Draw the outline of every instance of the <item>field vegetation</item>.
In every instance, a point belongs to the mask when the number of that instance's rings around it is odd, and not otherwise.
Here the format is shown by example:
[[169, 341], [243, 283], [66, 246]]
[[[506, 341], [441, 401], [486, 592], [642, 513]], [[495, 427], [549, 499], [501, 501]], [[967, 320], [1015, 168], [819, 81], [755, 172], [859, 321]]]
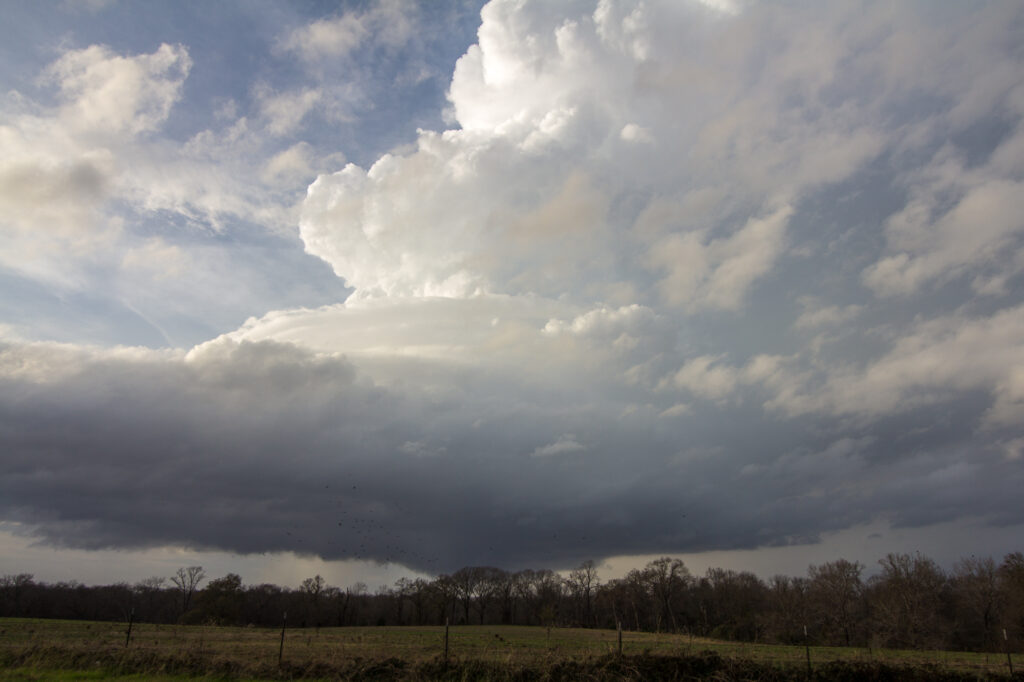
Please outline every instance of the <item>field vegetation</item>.
[[948, 572], [922, 555], [891, 554], [879, 562], [880, 570], [865, 578], [865, 565], [840, 559], [810, 568], [806, 577], [775, 576], [765, 582], [752, 573], [715, 569], [695, 577], [679, 559], [662, 557], [619, 578], [602, 582], [593, 561], [562, 574], [548, 569], [508, 571], [493, 567], [467, 567], [429, 579], [402, 579], [371, 594], [363, 585], [335, 588], [319, 576], [309, 577], [296, 589], [268, 584], [246, 585], [236, 573], [208, 580], [200, 566], [183, 567], [169, 578], [155, 576], [133, 585], [88, 586], [73, 582], [46, 584], [25, 573], [0, 577], [0, 668], [4, 679], [48, 679], [62, 670], [80, 675], [207, 676], [235, 679], [489, 679], [499, 680], [614, 679], [806, 679], [809, 668], [817, 679], [973, 679], [1006, 675], [1024, 637], [1024, 555], [1017, 551], [1001, 560], [966, 558]]
[[922, 555], [891, 554], [879, 562], [880, 571], [864, 579], [865, 565], [840, 559], [810, 568], [806, 577], [775, 576], [765, 582], [752, 573], [711, 568], [702, 576], [692, 575], [681, 560], [663, 557], [620, 578], [602, 582], [592, 561], [562, 575], [549, 569], [510, 571], [485, 566], [466, 567], [430, 580], [404, 578], [371, 594], [361, 583], [342, 588], [329, 585], [320, 575], [305, 579], [297, 590], [270, 584], [246, 585], [236, 573], [208, 580], [201, 566], [184, 567], [169, 579], [156, 576], [131, 585], [86, 586], [76, 582], [38, 583], [28, 574], [0, 576], [0, 617], [125, 621], [130, 618], [151, 624], [236, 625], [279, 627], [287, 614], [291, 626], [532, 625], [639, 631], [685, 633], [707, 638], [766, 644], [845, 646], [861, 649], [910, 649], [1002, 652], [1019, 650], [1024, 636], [1024, 555], [1016, 551], [998, 563], [991, 559], [965, 558], [949, 573]]
[[[285, 631], [283, 648], [280, 628], [134, 624], [128, 641], [126, 623], [72, 621], [0, 618], [0, 680], [80, 679], [214, 679], [370, 679], [391, 680], [464, 679], [500, 680], [613, 679], [806, 679], [808, 648], [793, 646], [729, 642], [687, 635], [622, 632], [622, 656], [618, 650], [618, 632], [609, 630], [518, 626], [452, 626], [448, 634], [448, 656], [445, 660], [445, 627], [439, 626], [298, 628]], [[1009, 678], [1006, 656], [981, 653], [809, 646], [812, 675], [815, 679], [933, 679], [964, 680]]]

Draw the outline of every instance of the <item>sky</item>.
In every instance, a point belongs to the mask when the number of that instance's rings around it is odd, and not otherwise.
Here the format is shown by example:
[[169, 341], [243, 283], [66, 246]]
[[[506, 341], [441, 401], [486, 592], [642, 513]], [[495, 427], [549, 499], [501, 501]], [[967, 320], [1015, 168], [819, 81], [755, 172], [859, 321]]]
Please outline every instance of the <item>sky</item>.
[[743, 0], [511, 0], [158, 3], [122, 0], [11, 1], [0, 34], [0, 570], [98, 584], [167, 575], [185, 564], [293, 586], [316, 572], [335, 585], [384, 585], [402, 576], [432, 576], [470, 565], [564, 570], [593, 559], [606, 580], [664, 554], [681, 557], [696, 574], [710, 566], [793, 575], [840, 556], [872, 566], [888, 552], [923, 552], [948, 568], [961, 556], [1001, 556], [1024, 546], [1024, 14], [1017, 2], [755, 2]]

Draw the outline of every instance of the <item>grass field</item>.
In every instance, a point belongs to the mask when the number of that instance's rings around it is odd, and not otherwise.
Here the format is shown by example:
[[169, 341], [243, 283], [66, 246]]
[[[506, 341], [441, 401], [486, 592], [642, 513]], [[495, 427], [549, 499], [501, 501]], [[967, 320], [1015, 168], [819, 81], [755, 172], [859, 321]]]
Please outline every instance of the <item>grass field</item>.
[[[134, 624], [130, 644], [125, 648], [125, 623], [0, 619], [0, 661], [5, 665], [0, 680], [140, 679], [167, 680], [202, 679], [335, 679], [339, 678], [430, 679], [444, 659], [444, 627], [388, 627], [293, 629], [285, 632], [282, 665], [277, 665], [281, 646], [281, 631], [268, 629]], [[470, 663], [483, 665], [479, 675], [443, 676], [452, 679], [493, 679], [495, 671], [543, 671], [559, 665], [589, 666], [615, 659], [618, 648], [616, 631], [508, 626], [461, 626], [449, 628], [449, 674]], [[676, 635], [623, 632], [623, 660], [658, 659], [718, 655], [726, 662], [754, 663], [765, 671], [807, 671], [806, 650], [802, 647], [734, 643]], [[1008, 674], [1006, 655], [957, 652], [872, 650], [850, 648], [810, 647], [812, 667], [822, 671], [830, 662], [924, 668], [959, 673], [958, 679], [997, 677]], [[641, 679], [617, 672], [606, 677], [596, 673], [591, 679]], [[511, 675], [507, 678], [531, 679], [537, 675]]]

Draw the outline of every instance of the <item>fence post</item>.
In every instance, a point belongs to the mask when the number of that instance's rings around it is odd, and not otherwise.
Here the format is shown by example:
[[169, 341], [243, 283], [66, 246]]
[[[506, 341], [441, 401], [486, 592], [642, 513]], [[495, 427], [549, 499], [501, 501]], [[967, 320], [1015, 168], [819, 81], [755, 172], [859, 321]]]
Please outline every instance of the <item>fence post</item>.
[[444, 619], [444, 665], [445, 671], [447, 668], [447, 629], [449, 629], [449, 618], [445, 614]]
[[1011, 677], [1014, 675], [1012, 661], [1008, 640], [1007, 633], [1005, 628], [1003, 628], [1002, 632], [1004, 640], [1004, 647], [1006, 651], [1007, 660], [1009, 671]]
[[[131, 640], [131, 625], [135, 618], [135, 608], [134, 605], [128, 613], [128, 632], [125, 636], [125, 648], [128, 649], [128, 644]], [[1008, 632], [1005, 630], [1001, 632]]]
[[622, 630], [621, 621], [617, 622], [618, 638], [618, 656], [621, 657], [622, 655]]
[[810, 652], [809, 647], [809, 641], [807, 627], [808, 626], [804, 625], [803, 630], [804, 635], [808, 677], [812, 676], [812, 668]]
[[287, 614], [285, 611], [283, 614], [282, 628], [280, 640], [279, 653], [279, 658], [278, 662], [279, 666], [282, 664], [283, 656], [283, 649], [285, 637], [286, 624], [287, 620]]

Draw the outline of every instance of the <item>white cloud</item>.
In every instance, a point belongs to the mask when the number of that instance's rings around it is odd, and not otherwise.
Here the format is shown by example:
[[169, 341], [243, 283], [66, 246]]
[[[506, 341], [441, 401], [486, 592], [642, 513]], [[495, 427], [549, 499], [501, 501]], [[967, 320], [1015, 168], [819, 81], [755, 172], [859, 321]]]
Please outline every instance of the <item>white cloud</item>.
[[326, 57], [344, 56], [358, 48], [369, 32], [360, 17], [349, 12], [341, 16], [331, 19], [323, 19], [315, 21], [306, 26], [292, 31], [282, 44], [285, 49], [299, 53], [303, 58], [310, 61]]
[[[1024, 183], [1002, 179], [994, 178], [965, 188], [958, 180], [953, 186], [933, 185], [921, 191], [926, 195], [915, 200], [890, 220], [887, 226], [887, 236], [896, 253], [882, 258], [864, 271], [864, 283], [878, 294], [885, 296], [912, 294], [933, 281], [943, 282], [966, 273], [984, 272], [989, 268], [1012, 268], [1003, 277], [1010, 276], [1020, 269], [1015, 259], [1005, 264], [1004, 256], [1021, 252], [1021, 236], [1024, 230]], [[961, 194], [953, 207], [945, 211], [938, 208], [950, 191]], [[995, 286], [991, 293], [1001, 293], [1002, 287]]]
[[99, 12], [117, 3], [117, 0], [62, 0], [62, 5], [67, 8], [73, 11], [82, 10], [94, 13]]
[[635, 123], [625, 124], [620, 133], [620, 137], [626, 141], [642, 143], [650, 143], [654, 141], [649, 131]]
[[[646, 10], [618, 12], [607, 2], [596, 15], [575, 15], [499, 2], [484, 7], [478, 43], [458, 61], [449, 94], [460, 128], [440, 134], [422, 130], [413, 152], [383, 156], [368, 170], [352, 166], [314, 182], [304, 206], [301, 231], [309, 252], [324, 258], [361, 295], [471, 295], [482, 292], [554, 294], [567, 291], [591, 301], [619, 300], [625, 283], [646, 279], [645, 268], [668, 272], [660, 290], [669, 301], [694, 308], [739, 309], [752, 284], [772, 270], [783, 252], [786, 223], [793, 209], [786, 197], [803, 183], [815, 184], [844, 177], [879, 149], [856, 129], [849, 140], [837, 138], [844, 130], [824, 129], [801, 145], [777, 144], [785, 165], [819, 164], [779, 183], [780, 172], [772, 171], [778, 193], [747, 189], [747, 182], [715, 189], [691, 186], [696, 169], [681, 168], [674, 159], [694, 153], [707, 158], [713, 174], [719, 171], [721, 149], [690, 147], [705, 137], [682, 134], [675, 116], [678, 83], [647, 82], [640, 98], [633, 75], [659, 57], [670, 63], [688, 59], [685, 40], [653, 33], [659, 40], [643, 47], [633, 39], [651, 39]], [[723, 210], [731, 193], [740, 193], [748, 199], [738, 215], [709, 215], [695, 236], [665, 224], [634, 231], [630, 213], [609, 214], [609, 209], [639, 187], [656, 202], [675, 202], [685, 207], [699, 191], [718, 197], [709, 210]], [[722, 103], [697, 91], [687, 105], [702, 122], [713, 122]], [[621, 279], [608, 282], [617, 249], [649, 249], [648, 262], [622, 262]], [[825, 156], [846, 148], [860, 151], [826, 163]], [[640, 150], [635, 141], [658, 140], [655, 148]], [[699, 12], [693, 21], [711, 20]]]
[[687, 391], [694, 396], [715, 402], [724, 403], [736, 397], [739, 389], [744, 386], [762, 385], [770, 387], [776, 391], [788, 391], [792, 382], [789, 366], [791, 359], [774, 355], [760, 354], [751, 358], [744, 366], [740, 367], [725, 363], [722, 356], [700, 356], [689, 359], [677, 371], [661, 378], [657, 385], [657, 390], [679, 389]]
[[659, 417], [666, 418], [679, 417], [688, 415], [692, 413], [692, 408], [689, 404], [683, 403], [677, 403], [659, 413]]
[[697, 0], [698, 2], [710, 8], [726, 14], [733, 15], [738, 14], [740, 10], [739, 3], [734, 0]]
[[1024, 456], [1024, 438], [1015, 438], [1003, 444], [1004, 451], [1006, 459], [1013, 461], [1022, 459]]
[[807, 350], [795, 356], [757, 355], [741, 366], [730, 364], [721, 356], [703, 355], [689, 359], [678, 369], [657, 381], [658, 390], [683, 390], [693, 396], [723, 406], [743, 400], [745, 387], [763, 390], [765, 410], [793, 417], [806, 414], [875, 418], [896, 415], [931, 405], [942, 404], [969, 391], [986, 392], [991, 402], [980, 423], [968, 425], [972, 428], [1005, 428], [1019, 422], [1024, 413], [1024, 308], [1018, 307], [1001, 310], [988, 317], [971, 317], [955, 314], [919, 322], [892, 341], [889, 350], [859, 366], [849, 363], [819, 363], [812, 343]]
[[161, 238], [155, 237], [147, 240], [141, 245], [126, 250], [122, 259], [122, 267], [150, 272], [159, 278], [169, 278], [179, 276], [185, 269], [186, 256], [180, 247], [170, 244]]
[[444, 455], [447, 448], [441, 447], [431, 447], [428, 443], [421, 441], [407, 441], [398, 446], [398, 451], [404, 454], [417, 457], [432, 457]]
[[[342, 353], [357, 357], [429, 358], [446, 362], [517, 366], [520, 360], [539, 351], [537, 343], [545, 343], [545, 337], [541, 332], [545, 321], [556, 315], [563, 315], [572, 308], [554, 301], [522, 297], [482, 296], [465, 299], [439, 297], [423, 299], [381, 298], [365, 299], [351, 298], [343, 304], [327, 306], [314, 310], [295, 310], [271, 312], [258, 319], [251, 319], [238, 330], [225, 336], [236, 340], [261, 341], [269, 340], [296, 344], [323, 353]], [[522, 366], [518, 371], [531, 370]]]
[[[186, 47], [164, 45], [147, 54], [117, 54], [111, 47], [97, 46], [65, 52], [46, 70], [39, 84], [53, 87], [55, 101], [48, 107], [41, 94], [32, 99], [12, 90], [0, 102], [0, 228], [5, 238], [0, 267], [55, 302], [85, 293], [87, 302], [69, 321], [38, 321], [40, 338], [72, 338], [83, 330], [87, 339], [116, 338], [126, 326], [133, 341], [171, 344], [193, 341], [237, 324], [238, 320], [266, 305], [267, 288], [259, 288], [259, 277], [270, 278], [300, 251], [293, 229], [298, 219], [295, 204], [318, 169], [343, 157], [322, 152], [305, 143], [267, 138], [261, 116], [216, 118], [216, 127], [196, 133], [184, 143], [163, 136], [170, 116], [181, 99], [192, 62]], [[288, 241], [292, 252], [271, 264], [238, 259], [237, 241], [209, 240], [210, 235], [236, 229], [246, 224], [245, 245], [271, 236]], [[15, 313], [21, 321], [40, 319], [28, 303]], [[290, 301], [297, 299], [294, 287], [270, 292]], [[224, 293], [211, 299], [210, 287]]]
[[690, 360], [671, 377], [671, 386], [689, 391], [696, 396], [714, 401], [723, 401], [733, 394], [739, 383], [739, 373], [737, 369], [717, 362], [721, 359], [710, 356], [702, 356]]
[[[695, 36], [718, 34], [728, 45], [745, 38], [757, 16], [720, 20], [693, 8], [603, 3], [592, 16], [497, 2], [484, 7], [478, 42], [458, 62], [449, 93], [458, 129], [439, 134], [423, 130], [412, 152], [383, 156], [369, 171], [353, 166], [315, 182], [304, 207], [301, 233], [309, 251], [325, 259], [361, 295], [470, 295], [484, 291], [514, 293], [527, 290], [546, 295], [568, 290], [593, 301], [611, 300], [624, 290], [643, 297], [644, 268], [663, 275], [657, 289], [664, 300], [690, 310], [741, 308], [753, 284], [776, 268], [785, 252], [787, 225], [800, 194], [847, 178], [883, 151], [889, 133], [875, 127], [877, 112], [846, 100], [835, 117], [821, 116], [822, 102], [784, 97], [782, 84], [807, 86], [810, 97], [833, 84], [847, 49], [808, 59], [818, 46], [836, 43], [834, 17], [814, 27], [816, 39], [767, 58], [758, 73], [760, 87], [743, 92], [746, 77], [731, 51], [704, 53], [698, 62], [691, 41], [659, 28], [686, 24]], [[621, 261], [614, 286], [606, 282], [616, 249], [647, 250], [647, 261]], [[609, 208], [626, 199], [640, 210], [609, 215]], [[654, 140], [658, 145], [641, 151], [635, 143]], [[639, 187], [647, 207], [634, 198]]]
[[15, 242], [6, 249], [5, 265], [18, 269], [26, 264], [26, 260], [35, 261], [45, 259], [47, 251], [67, 244], [71, 249], [88, 251], [116, 236], [116, 226], [100, 223], [100, 210], [111, 194], [115, 169], [111, 155], [101, 150], [77, 153], [73, 151], [62, 158], [44, 142], [37, 146], [36, 140], [11, 127], [0, 132], [7, 155], [0, 163], [0, 206], [3, 214], [0, 219]]
[[324, 98], [321, 89], [309, 88], [290, 92], [276, 93], [266, 86], [262, 85], [256, 89], [256, 95], [262, 116], [267, 120], [267, 130], [274, 135], [283, 135], [293, 132], [301, 123], [306, 116]]
[[[914, 87], [949, 99], [951, 107], [939, 109], [906, 131], [904, 145], [915, 150], [930, 139], [949, 140], [972, 126], [990, 125], [993, 114], [1002, 117], [1013, 126], [990, 153], [979, 160], [968, 159], [963, 148], [947, 143], [926, 163], [911, 168], [901, 179], [909, 194], [905, 205], [886, 222], [887, 252], [863, 271], [862, 280], [877, 296], [910, 296], [963, 277], [973, 280], [976, 293], [998, 296], [1005, 292], [1005, 280], [1021, 272], [1024, 229], [1021, 174], [1024, 169], [1024, 128], [1020, 125], [1024, 107], [1024, 92], [1019, 59], [1005, 54], [990, 35], [1000, 33], [1003, 22], [1012, 21], [1010, 8], [993, 6], [972, 16], [955, 36], [944, 36], [952, 27], [932, 25], [912, 36], [902, 31], [890, 37], [879, 54], [894, 57], [885, 71], [895, 89], [912, 83]], [[933, 54], [932, 40], [943, 40], [947, 47], [940, 55]]]
[[17, 93], [9, 93], [3, 109], [4, 126], [0, 126], [0, 139], [5, 153], [0, 161], [0, 220], [10, 239], [0, 258], [0, 263], [29, 277], [74, 286], [80, 281], [82, 264], [90, 265], [110, 251], [123, 232], [123, 219], [105, 212], [109, 199], [124, 194], [126, 173], [123, 150], [144, 133], [151, 132], [164, 123], [174, 103], [180, 98], [182, 85], [192, 64], [186, 48], [163, 44], [152, 54], [123, 57], [100, 45], [66, 52], [45, 71], [46, 82], [59, 86], [59, 105], [53, 109], [40, 108]]
[[[300, 227], [308, 251], [325, 259], [361, 297], [398, 296], [413, 306], [415, 297], [479, 297], [484, 292], [564, 298], [591, 312], [547, 321], [545, 333], [564, 340], [609, 316], [601, 302], [628, 291], [635, 302], [662, 301], [687, 313], [741, 310], [755, 285], [778, 268], [791, 242], [791, 222], [803, 199], [826, 185], [844, 182], [880, 155], [892, 139], [908, 132], [888, 122], [880, 93], [851, 91], [847, 83], [883, 67], [893, 89], [913, 80], [902, 64], [888, 68], [860, 46], [909, 29], [892, 27], [888, 11], [822, 10], [807, 16], [758, 6], [713, 17], [684, 7], [603, 2], [593, 15], [496, 1], [484, 8], [478, 42], [458, 62], [449, 94], [459, 128], [440, 133], [421, 131], [414, 149], [381, 157], [368, 171], [353, 165], [310, 186]], [[899, 227], [900, 214], [888, 221], [891, 246], [921, 253], [920, 262], [904, 268], [899, 254], [886, 276], [887, 260], [865, 275], [865, 281], [881, 289], [898, 280], [924, 281], [960, 262], [985, 258], [1017, 230], [1014, 183], [990, 181], [1009, 158], [1006, 151], [994, 153], [991, 171], [970, 171], [940, 155], [928, 170], [910, 178], [931, 201], [949, 187], [962, 189], [957, 205], [948, 210], [940, 242]], [[768, 407], [791, 410], [809, 395], [811, 377], [820, 372], [810, 357], [767, 353], [733, 367], [714, 354], [697, 355], [661, 382], [715, 403], [728, 403], [741, 387], [760, 387], [775, 394]], [[794, 323], [797, 330], [842, 326], [864, 313], [864, 304], [835, 305], [815, 298]], [[640, 358], [626, 370], [636, 386], [654, 386], [672, 360], [661, 342], [658, 360]], [[625, 330], [606, 338], [607, 347], [628, 352], [638, 347], [637, 336]], [[757, 22], [765, 22], [799, 38], [778, 46]], [[699, 62], [690, 48], [713, 35], [722, 49], [702, 51]], [[978, 281], [977, 288], [1005, 291], [1006, 276]], [[933, 135], [933, 120], [914, 122], [917, 137]], [[693, 32], [693, 42], [662, 27], [680, 25]], [[833, 395], [831, 399], [837, 411], [860, 409]], [[650, 139], [658, 143], [638, 156], [635, 142]], [[948, 82], [930, 84], [944, 92]], [[915, 19], [897, 11], [899, 21]], [[981, 220], [984, 229], [966, 229]]]
[[1024, 414], [1024, 311], [1020, 306], [1002, 310], [988, 317], [970, 317], [954, 314], [920, 322], [907, 333], [898, 337], [887, 352], [860, 367], [835, 365], [826, 368], [824, 381], [816, 387], [808, 375], [800, 379], [798, 388], [779, 393], [766, 403], [766, 407], [783, 411], [792, 415], [817, 412], [838, 415], [879, 416], [898, 413], [949, 400], [960, 392], [986, 391], [993, 401], [985, 417], [986, 423], [992, 427], [1012, 424]]
[[316, 62], [321, 60], [344, 58], [363, 47], [366, 42], [374, 39], [387, 46], [397, 46], [409, 39], [415, 30], [415, 6], [400, 0], [377, 0], [364, 11], [349, 11], [335, 17], [316, 20], [307, 25], [291, 31], [281, 42], [282, 49], [296, 53], [306, 62]]
[[163, 44], [153, 54], [128, 57], [118, 56], [105, 46], [95, 45], [84, 49], [68, 51], [49, 67], [46, 74], [59, 85], [63, 101], [61, 115], [64, 125], [87, 134], [135, 134], [154, 130], [166, 120], [171, 108], [180, 97], [182, 85], [193, 64], [185, 47]]
[[192, 65], [185, 47], [162, 45], [153, 54], [123, 57], [100, 45], [66, 52], [46, 70], [46, 79], [59, 85], [61, 102], [55, 110], [45, 110], [10, 92], [3, 110], [5, 125], [0, 128], [0, 141], [5, 152], [0, 163], [0, 203], [3, 223], [17, 233], [21, 248], [6, 249], [11, 259], [7, 264], [16, 268], [21, 249], [31, 250], [33, 257], [60, 246], [62, 241], [74, 250], [87, 249], [90, 238], [101, 248], [117, 231], [112, 221], [101, 220], [103, 204], [120, 189], [123, 166], [120, 149], [127, 138], [156, 129], [165, 121], [173, 104], [180, 98], [182, 85]]
[[634, 304], [614, 309], [603, 307], [588, 311], [569, 321], [551, 319], [544, 327], [544, 333], [554, 335], [569, 333], [579, 336], [597, 336], [607, 338], [618, 338], [624, 333], [642, 333], [655, 327], [658, 321], [656, 313], [649, 307]]
[[752, 218], [733, 235], [705, 243], [700, 233], [671, 234], [652, 245], [649, 255], [650, 262], [656, 269], [667, 272], [659, 284], [660, 293], [669, 304], [697, 308], [713, 308], [736, 309], [740, 307], [748, 290], [757, 279], [770, 271], [784, 250], [786, 224], [793, 210], [787, 205], [762, 218]]
[[852, 304], [844, 306], [832, 305], [821, 305], [814, 297], [806, 297], [802, 302], [805, 308], [793, 325], [797, 328], [802, 330], [819, 328], [840, 326], [856, 318], [863, 313], [865, 307], [862, 305]]
[[546, 445], [536, 448], [530, 455], [534, 457], [547, 457], [586, 450], [586, 447], [577, 441], [575, 435], [571, 434], [563, 434], [555, 441]]
[[261, 174], [263, 181], [267, 183], [283, 180], [289, 184], [309, 178], [315, 174], [311, 165], [313, 152], [308, 143], [300, 142], [273, 156], [267, 161]]

